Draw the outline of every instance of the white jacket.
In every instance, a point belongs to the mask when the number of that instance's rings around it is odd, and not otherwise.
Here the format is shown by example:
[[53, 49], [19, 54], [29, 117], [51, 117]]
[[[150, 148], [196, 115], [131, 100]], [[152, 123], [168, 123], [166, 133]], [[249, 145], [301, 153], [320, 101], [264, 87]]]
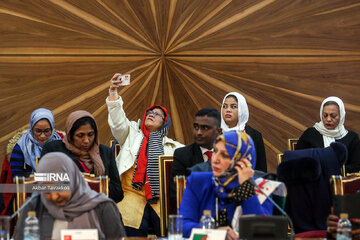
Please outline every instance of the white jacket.
[[[139, 118], [138, 122], [128, 120], [123, 109], [123, 101], [120, 96], [119, 99], [115, 101], [109, 101], [107, 97], [106, 101], [108, 108], [108, 123], [110, 127], [112, 133], [115, 138], [119, 143], [121, 147], [120, 152], [116, 159], [118, 169], [120, 176], [126, 171], [132, 167], [137, 157], [138, 152], [140, 148], [141, 143], [144, 136], [140, 127], [141, 121]], [[163, 138], [164, 151], [164, 155], [173, 155], [175, 149], [185, 145], [166, 137]]]

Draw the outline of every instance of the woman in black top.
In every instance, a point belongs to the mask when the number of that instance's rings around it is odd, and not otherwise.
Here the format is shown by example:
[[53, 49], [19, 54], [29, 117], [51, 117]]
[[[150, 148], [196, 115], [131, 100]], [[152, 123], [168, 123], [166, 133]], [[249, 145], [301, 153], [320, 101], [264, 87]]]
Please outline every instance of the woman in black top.
[[348, 158], [345, 163], [345, 169], [346, 173], [359, 172], [360, 170], [360, 141], [358, 135], [353, 131], [345, 129], [344, 125], [345, 117], [345, 109], [344, 104], [340, 98], [332, 96], [327, 98], [322, 102], [320, 110], [320, 122], [315, 123], [313, 127], [307, 129], [302, 135], [296, 145], [296, 150], [310, 148], [324, 148], [329, 146], [331, 142], [337, 141], [346, 145], [348, 152]]
[[257, 159], [255, 169], [260, 171], [267, 172], [267, 166], [265, 149], [262, 134], [258, 131], [247, 124], [249, 117], [249, 111], [248, 106], [244, 97], [240, 93], [236, 92], [230, 92], [224, 97], [221, 109], [221, 127], [223, 132], [227, 132], [231, 130], [243, 131], [250, 135], [254, 142], [256, 151], [256, 157]]
[[42, 156], [49, 152], [62, 152], [68, 155], [73, 160], [80, 170], [82, 172], [92, 173], [96, 176], [101, 176], [105, 175], [109, 176], [110, 181], [109, 186], [109, 197], [113, 199], [116, 203], [123, 199], [123, 192], [116, 163], [113, 152], [110, 148], [99, 143], [97, 128], [96, 123], [92, 115], [85, 111], [79, 110], [81, 111], [76, 111], [70, 114], [67, 119], [65, 128], [66, 136], [63, 140], [59, 140], [48, 143], [43, 148], [41, 155]]

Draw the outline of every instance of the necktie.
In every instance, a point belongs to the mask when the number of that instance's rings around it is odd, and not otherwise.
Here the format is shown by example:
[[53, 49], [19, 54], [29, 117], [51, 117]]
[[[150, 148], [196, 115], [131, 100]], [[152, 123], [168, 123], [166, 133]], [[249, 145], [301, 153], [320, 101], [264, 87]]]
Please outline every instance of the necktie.
[[208, 159], [208, 163], [209, 162], [211, 161], [213, 152], [211, 151], [207, 151], [206, 150], [205, 155], [207, 155]]

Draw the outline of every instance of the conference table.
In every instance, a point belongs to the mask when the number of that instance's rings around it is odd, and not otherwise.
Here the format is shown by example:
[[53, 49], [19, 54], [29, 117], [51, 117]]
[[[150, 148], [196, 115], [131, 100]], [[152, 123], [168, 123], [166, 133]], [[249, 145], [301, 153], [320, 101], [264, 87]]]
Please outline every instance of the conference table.
[[[168, 238], [164, 238], [148, 237], [127, 237], [120, 239], [123, 240], [155, 240], [166, 239]], [[295, 240], [326, 240], [326, 238], [295, 238]]]

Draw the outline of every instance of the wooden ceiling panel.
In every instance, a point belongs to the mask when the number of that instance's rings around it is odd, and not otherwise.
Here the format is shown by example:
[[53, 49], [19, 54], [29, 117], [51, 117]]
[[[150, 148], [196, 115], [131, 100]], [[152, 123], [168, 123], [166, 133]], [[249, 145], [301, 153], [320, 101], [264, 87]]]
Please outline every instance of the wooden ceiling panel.
[[170, 49], [169, 53], [183, 55], [211, 54], [220, 55], [252, 55], [256, 54], [267, 55], [341, 55], [345, 54], [356, 55], [360, 54], [360, 36], [357, 25], [360, 20], [359, 10], [360, 4], [355, 1], [331, 1], [319, 3], [315, 1], [311, 3], [303, 1], [292, 1], [292, 5], [285, 1], [260, 1], [234, 14], [230, 13], [227, 8], [237, 9], [234, 2], [200, 28], [193, 32], [182, 42]]
[[[39, 51], [44, 54], [57, 53], [57, 51], [67, 54], [76, 53], [99, 54], [100, 49], [102, 54], [124, 54], [128, 53], [137, 54], [147, 54], [154, 52], [147, 40], [138, 33], [133, 31], [129, 27], [122, 23], [113, 25], [107, 21], [114, 22], [115, 20], [113, 15], [111, 20], [102, 16], [98, 17], [84, 11], [69, 3], [64, 6], [60, 4], [62, 1], [49, 2], [51, 1], [29, 2], [24, 1], [22, 4], [28, 3], [21, 8], [15, 7], [13, 5], [7, 6], [6, 2], [0, 2], [0, 15], [2, 35], [6, 41], [1, 41], [2, 47], [6, 47], [13, 46], [24, 51], [29, 50], [25, 48], [35, 48], [30, 54], [39, 54]], [[1, 51], [6, 51], [6, 48]]]
[[119, 90], [124, 102], [124, 108], [128, 118], [134, 120], [141, 119], [146, 108], [154, 103], [166, 106], [171, 114], [173, 123], [169, 136], [187, 144], [193, 141], [192, 125], [195, 113], [202, 107], [213, 107], [219, 110], [224, 95], [231, 91], [238, 91], [246, 97], [251, 115], [248, 123], [263, 133], [270, 171], [275, 171], [277, 154], [287, 148], [287, 138], [299, 136], [303, 130], [318, 121], [321, 101], [329, 95], [336, 95], [344, 100], [347, 113], [345, 126], [359, 133], [360, 101], [356, 93], [360, 91], [360, 45], [359, 16], [360, 3], [356, 0], [281, 1], [277, 0], [171, 0], [167, 1], [159, 0], [95, 0], [83, 1], [61, 0], [43, 0], [23, 1], [5, 0], [0, 2], [0, 154], [4, 151], [7, 141], [18, 129], [27, 125], [31, 112], [38, 107], [45, 107], [54, 111], [57, 128], [63, 128], [68, 114], [72, 111], [83, 109], [90, 111], [97, 119], [101, 142], [107, 144], [112, 137], [107, 122], [107, 108], [105, 103], [110, 79], [115, 72], [131, 73], [131, 85]]

